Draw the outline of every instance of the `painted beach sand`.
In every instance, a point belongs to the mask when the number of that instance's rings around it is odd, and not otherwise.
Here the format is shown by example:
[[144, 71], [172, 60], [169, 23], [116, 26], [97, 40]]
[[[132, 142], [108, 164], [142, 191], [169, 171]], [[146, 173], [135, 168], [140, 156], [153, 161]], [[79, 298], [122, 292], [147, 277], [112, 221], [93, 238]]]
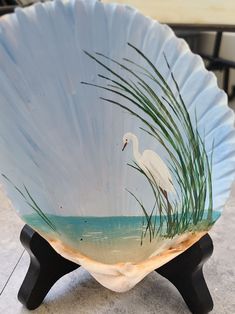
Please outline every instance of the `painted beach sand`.
[[[26, 215], [23, 219], [40, 233], [52, 246], [58, 253], [67, 258], [82, 266], [90, 272], [92, 276], [104, 286], [116, 292], [124, 292], [130, 289], [146, 276], [150, 272], [166, 263], [184, 251], [200, 239], [208, 230], [208, 223], [206, 219], [202, 219], [201, 224], [193, 227], [183, 234], [177, 235], [172, 238], [157, 236], [150, 241], [148, 234], [142, 240], [141, 235], [143, 224], [143, 217], [74, 217], [50, 216], [50, 220], [60, 229], [60, 236], [51, 231], [39, 216], [35, 215]], [[213, 221], [217, 220], [220, 213], [214, 211], [213, 216]], [[159, 217], [156, 218], [159, 224]]]
[[[162, 228], [161, 235], [157, 235], [150, 241], [149, 231], [143, 238], [142, 232], [146, 229], [143, 225], [143, 216], [97, 217], [72, 217], [48, 215], [50, 219], [55, 225], [60, 232], [59, 238], [73, 251], [78, 251], [83, 255], [102, 263], [111, 264], [122, 262], [130, 262], [137, 263], [142, 261], [152, 255], [162, 251], [165, 247], [165, 243], [161, 242], [164, 237], [164, 227]], [[58, 234], [53, 233], [51, 230], [39, 216], [35, 214], [24, 216], [24, 220], [35, 229], [44, 234], [51, 239], [58, 238]], [[194, 226], [188, 226], [188, 232], [199, 232], [208, 230], [207, 219], [202, 219], [201, 223]], [[213, 212], [213, 221], [217, 220], [221, 213]], [[156, 217], [157, 223], [159, 227], [159, 217]], [[171, 240], [168, 236], [168, 242]]]

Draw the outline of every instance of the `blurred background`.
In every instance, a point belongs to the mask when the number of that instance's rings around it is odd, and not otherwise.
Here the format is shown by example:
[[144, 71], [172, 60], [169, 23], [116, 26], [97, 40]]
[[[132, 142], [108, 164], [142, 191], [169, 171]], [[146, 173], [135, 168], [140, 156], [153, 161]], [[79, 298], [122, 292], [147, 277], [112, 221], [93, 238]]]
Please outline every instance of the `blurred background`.
[[[232, 13], [235, 12], [235, 0], [209, 0], [205, 1], [201, 0], [194, 1], [182, 0], [117, 0], [101, 0], [104, 2], [113, 2], [126, 4], [136, 8], [146, 15], [156, 19], [162, 23], [166, 23], [172, 27], [178, 36], [184, 38], [188, 43], [192, 51], [202, 56], [208, 69], [213, 71], [217, 75], [219, 85], [228, 95], [230, 103], [235, 97], [235, 20]], [[14, 11], [15, 7], [25, 7], [39, 1], [35, 0], [0, 0], [0, 16]]]

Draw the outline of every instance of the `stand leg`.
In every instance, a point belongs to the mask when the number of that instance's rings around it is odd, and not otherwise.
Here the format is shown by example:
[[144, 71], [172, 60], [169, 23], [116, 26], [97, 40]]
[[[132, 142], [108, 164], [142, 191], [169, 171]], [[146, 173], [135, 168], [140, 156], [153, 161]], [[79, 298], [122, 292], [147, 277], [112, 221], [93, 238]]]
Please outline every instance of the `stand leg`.
[[202, 269], [203, 265], [206, 261], [211, 255], [213, 251], [213, 244], [210, 236], [207, 234], [191, 247], [180, 255], [161, 267], [156, 270], [159, 274], [166, 278], [178, 289], [190, 310], [194, 314], [205, 314], [209, 312], [213, 309], [213, 302], [209, 291], [203, 275]]
[[[29, 309], [35, 309], [42, 303], [46, 295], [56, 281], [64, 275], [78, 268], [79, 266], [56, 253], [49, 243], [27, 225], [25, 225], [21, 233], [20, 239], [23, 245], [29, 253], [31, 261], [28, 271], [18, 294], [19, 301]], [[210, 236], [207, 234], [191, 247], [180, 255], [156, 270], [160, 274], [172, 282], [179, 291], [193, 314], [205, 314], [211, 311], [213, 307], [213, 302], [206, 284], [202, 271], [203, 265], [213, 252], [213, 245]]]
[[57, 253], [55, 251], [49, 244], [46, 240], [45, 240], [36, 232], [27, 225], [25, 225], [21, 232], [20, 239], [22, 244], [30, 255], [30, 265], [28, 271], [20, 289], [18, 295], [19, 300], [26, 308], [31, 310], [37, 308], [43, 301], [45, 297], [51, 288], [57, 280], [66, 274], [78, 268], [78, 265], [64, 258]]

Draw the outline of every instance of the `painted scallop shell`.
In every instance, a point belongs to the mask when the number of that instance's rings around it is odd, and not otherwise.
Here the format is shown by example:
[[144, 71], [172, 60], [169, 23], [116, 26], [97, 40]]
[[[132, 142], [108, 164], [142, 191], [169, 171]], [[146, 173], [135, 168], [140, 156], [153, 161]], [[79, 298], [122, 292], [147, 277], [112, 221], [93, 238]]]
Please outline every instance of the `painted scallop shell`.
[[83, 266], [103, 285], [115, 291], [129, 290], [147, 274], [184, 251], [206, 233], [218, 218], [229, 195], [234, 176], [235, 147], [234, 118], [233, 112], [228, 108], [226, 94], [218, 88], [215, 76], [206, 70], [200, 57], [191, 53], [186, 43], [176, 37], [170, 28], [144, 16], [134, 9], [123, 5], [105, 4], [98, 1], [77, 0], [40, 3], [1, 18], [0, 25], [0, 156], [1, 180], [11, 201], [22, 219], [40, 233], [63, 256]]

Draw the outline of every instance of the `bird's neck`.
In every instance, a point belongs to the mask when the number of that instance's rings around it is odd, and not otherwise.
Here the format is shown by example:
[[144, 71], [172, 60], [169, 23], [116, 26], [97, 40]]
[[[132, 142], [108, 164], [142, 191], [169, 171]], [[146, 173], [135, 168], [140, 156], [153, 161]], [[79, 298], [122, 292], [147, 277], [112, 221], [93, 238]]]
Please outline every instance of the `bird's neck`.
[[138, 140], [136, 136], [134, 136], [132, 137], [133, 149], [133, 154], [136, 161], [138, 161], [140, 159], [141, 155], [139, 151], [139, 144]]

